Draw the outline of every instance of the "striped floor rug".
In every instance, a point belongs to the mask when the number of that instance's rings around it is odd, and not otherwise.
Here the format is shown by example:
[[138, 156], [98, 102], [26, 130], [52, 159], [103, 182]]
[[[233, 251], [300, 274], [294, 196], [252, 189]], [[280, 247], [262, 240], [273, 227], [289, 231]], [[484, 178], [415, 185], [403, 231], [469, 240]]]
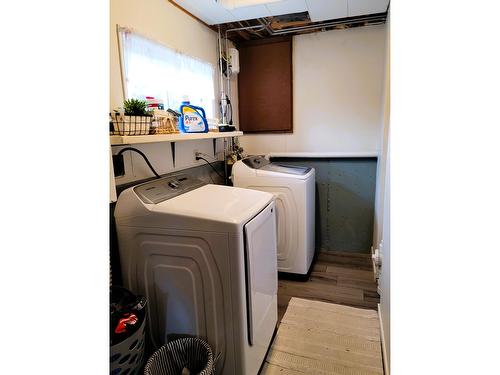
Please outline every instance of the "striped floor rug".
[[327, 375], [384, 375], [383, 369], [380, 336], [379, 319], [376, 311], [356, 308], [335, 304], [296, 298], [292, 298], [280, 325], [277, 333], [260, 375], [299, 375], [304, 374]]

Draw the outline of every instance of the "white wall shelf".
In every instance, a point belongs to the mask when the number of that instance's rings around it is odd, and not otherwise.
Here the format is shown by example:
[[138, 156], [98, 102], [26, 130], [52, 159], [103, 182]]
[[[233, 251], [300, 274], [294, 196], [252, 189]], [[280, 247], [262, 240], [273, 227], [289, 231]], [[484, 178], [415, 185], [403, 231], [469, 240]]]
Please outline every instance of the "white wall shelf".
[[110, 136], [110, 144], [113, 146], [151, 143], [164, 142], [174, 142], [207, 139], [212, 139], [243, 136], [243, 131], [234, 131], [232, 132], [219, 132], [197, 133], [190, 133], [192, 134], [185, 133], [175, 134], [153, 135], [127, 136], [122, 136], [116, 135]]

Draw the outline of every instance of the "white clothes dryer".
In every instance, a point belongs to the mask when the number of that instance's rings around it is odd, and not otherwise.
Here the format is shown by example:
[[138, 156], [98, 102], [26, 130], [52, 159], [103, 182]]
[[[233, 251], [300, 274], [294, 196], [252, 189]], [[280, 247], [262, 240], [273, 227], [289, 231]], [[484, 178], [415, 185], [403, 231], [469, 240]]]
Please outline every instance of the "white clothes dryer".
[[187, 175], [177, 175], [148, 182], [123, 191], [119, 197], [115, 211], [120, 257], [125, 287], [138, 294], [145, 295], [148, 300], [147, 331], [155, 348], [180, 335], [194, 335], [209, 341], [215, 356], [221, 356], [217, 362], [217, 373], [225, 375], [256, 375], [266, 355], [277, 321], [276, 211], [273, 195], [269, 193], [219, 185], [206, 184]]
[[251, 156], [236, 162], [232, 169], [232, 180], [234, 186], [269, 192], [275, 195], [277, 212], [278, 262], [278, 270], [282, 272], [307, 276], [315, 253], [315, 168], [285, 165], [271, 162], [263, 156]]

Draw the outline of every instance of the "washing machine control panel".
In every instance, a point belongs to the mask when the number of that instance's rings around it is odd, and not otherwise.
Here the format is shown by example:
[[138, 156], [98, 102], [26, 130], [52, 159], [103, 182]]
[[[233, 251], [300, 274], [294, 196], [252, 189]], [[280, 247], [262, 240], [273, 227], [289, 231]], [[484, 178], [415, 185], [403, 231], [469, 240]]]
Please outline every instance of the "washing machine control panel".
[[175, 176], [166, 177], [142, 184], [134, 187], [134, 191], [143, 202], [149, 204], [157, 204], [166, 200], [171, 199], [179, 195], [195, 189], [206, 184], [206, 183], [196, 178], [186, 175], [179, 175]]

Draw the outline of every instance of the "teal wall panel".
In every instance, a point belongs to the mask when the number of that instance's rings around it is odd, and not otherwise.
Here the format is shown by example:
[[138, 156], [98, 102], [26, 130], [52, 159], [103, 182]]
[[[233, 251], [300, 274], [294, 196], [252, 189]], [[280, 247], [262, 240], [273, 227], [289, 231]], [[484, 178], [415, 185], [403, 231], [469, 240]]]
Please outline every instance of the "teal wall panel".
[[316, 247], [321, 250], [328, 251], [339, 251], [361, 253], [369, 253], [372, 244], [377, 164], [377, 158], [288, 158], [278, 157], [271, 160], [284, 164], [309, 166], [315, 168], [316, 174]]

